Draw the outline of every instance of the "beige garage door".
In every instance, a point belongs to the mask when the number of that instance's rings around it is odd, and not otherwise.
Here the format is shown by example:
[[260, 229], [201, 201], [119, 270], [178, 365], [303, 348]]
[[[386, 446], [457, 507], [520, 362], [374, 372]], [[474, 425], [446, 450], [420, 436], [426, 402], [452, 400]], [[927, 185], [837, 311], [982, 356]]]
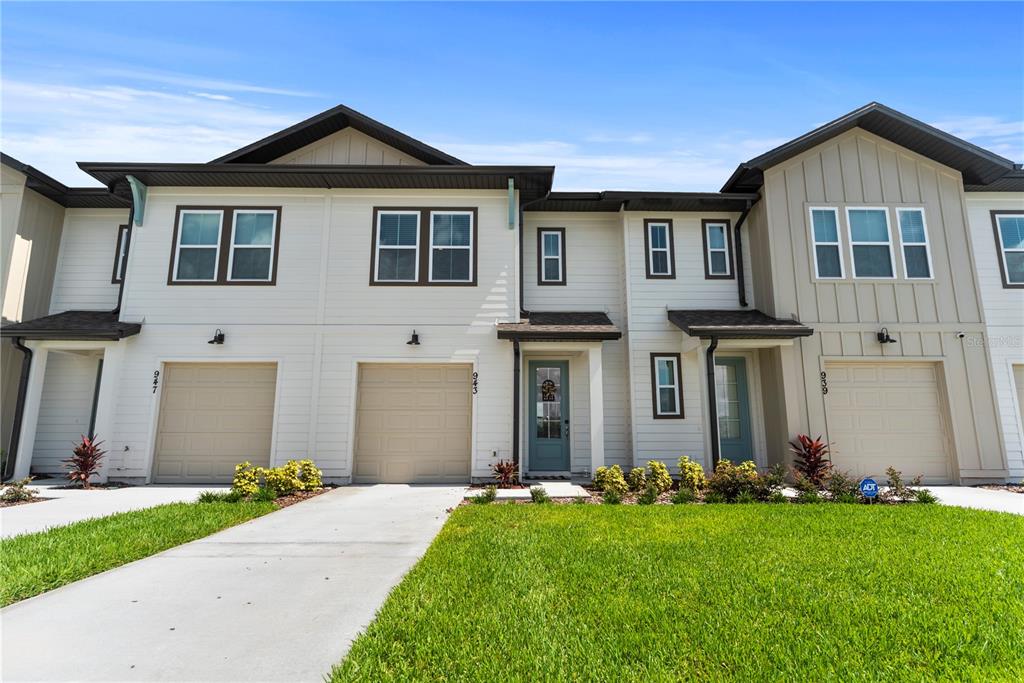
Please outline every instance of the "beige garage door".
[[356, 483], [466, 483], [470, 475], [471, 422], [471, 366], [444, 364], [420, 365], [396, 364], [364, 364], [359, 366], [359, 372], [353, 476]]
[[165, 365], [155, 455], [154, 480], [159, 483], [222, 483], [231, 481], [235, 464], [246, 460], [266, 467], [270, 455], [277, 369], [275, 364], [235, 363], [177, 363]]
[[907, 478], [923, 475], [927, 483], [947, 483], [951, 480], [950, 453], [947, 436], [944, 401], [940, 399], [938, 365], [933, 363], [852, 363], [828, 363], [826, 367], [829, 391], [826, 397], [829, 437], [832, 442], [832, 460], [838, 468], [858, 476], [870, 476], [884, 480], [886, 467], [893, 466]]

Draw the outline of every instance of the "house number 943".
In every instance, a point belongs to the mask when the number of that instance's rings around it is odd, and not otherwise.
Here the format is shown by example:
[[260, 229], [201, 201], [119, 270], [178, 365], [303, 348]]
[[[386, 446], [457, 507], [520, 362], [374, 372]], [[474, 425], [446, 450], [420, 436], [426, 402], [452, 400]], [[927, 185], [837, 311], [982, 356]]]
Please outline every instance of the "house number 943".
[[472, 372], [472, 392], [474, 395], [478, 393], [478, 384], [479, 376], [477, 372]]

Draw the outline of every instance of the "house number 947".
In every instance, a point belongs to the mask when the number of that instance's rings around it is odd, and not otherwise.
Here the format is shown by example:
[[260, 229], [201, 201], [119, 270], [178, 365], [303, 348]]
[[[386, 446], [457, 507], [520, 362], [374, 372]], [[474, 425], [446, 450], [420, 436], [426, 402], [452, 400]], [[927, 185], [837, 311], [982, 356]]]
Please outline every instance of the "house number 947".
[[159, 384], [160, 371], [156, 370], [153, 374], [153, 379], [152, 383], [153, 389], [153, 393], [156, 394]]

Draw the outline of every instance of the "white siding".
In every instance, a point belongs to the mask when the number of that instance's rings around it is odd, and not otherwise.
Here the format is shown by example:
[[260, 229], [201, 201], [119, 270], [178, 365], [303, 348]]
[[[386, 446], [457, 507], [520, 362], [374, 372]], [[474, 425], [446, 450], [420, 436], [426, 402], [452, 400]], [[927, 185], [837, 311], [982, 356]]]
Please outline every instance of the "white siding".
[[425, 163], [378, 140], [352, 128], [346, 128], [307, 145], [269, 163], [286, 164], [327, 165], [410, 165], [423, 166]]
[[86, 209], [66, 209], [64, 219], [64, 224], [50, 307], [50, 314], [71, 310], [109, 310], [116, 306], [119, 286], [112, 283], [112, 278], [119, 226], [128, 223], [128, 210]]
[[[65, 472], [65, 468], [61, 461], [69, 457], [76, 443], [88, 433], [98, 367], [98, 357], [52, 351], [47, 356], [46, 370], [32, 459], [32, 472], [49, 474]], [[113, 457], [109, 452], [109, 443], [102, 447], [108, 451], [108, 457]], [[100, 440], [105, 440], [106, 435], [99, 435]]]

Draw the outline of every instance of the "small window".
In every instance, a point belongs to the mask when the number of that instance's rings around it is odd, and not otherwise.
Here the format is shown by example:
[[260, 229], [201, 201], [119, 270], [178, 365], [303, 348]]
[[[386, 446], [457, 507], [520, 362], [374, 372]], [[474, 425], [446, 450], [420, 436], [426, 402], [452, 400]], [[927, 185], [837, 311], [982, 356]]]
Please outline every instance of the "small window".
[[181, 210], [179, 220], [173, 281], [182, 282], [217, 282], [221, 232], [224, 210]]
[[228, 269], [230, 281], [256, 281], [265, 282], [272, 280], [272, 265], [274, 261], [274, 253], [277, 213], [273, 210], [236, 210], [233, 215], [232, 235]]
[[651, 353], [651, 363], [654, 418], [682, 418], [683, 414], [681, 402], [681, 377], [680, 354], [659, 354]]
[[897, 215], [902, 247], [903, 262], [905, 277], [909, 279], [930, 279], [932, 275], [931, 257], [923, 208], [905, 209], [897, 209]]
[[383, 211], [378, 214], [375, 271], [375, 281], [380, 282], [417, 282], [419, 271], [419, 231], [420, 211]]
[[538, 232], [538, 285], [566, 285], [565, 260], [565, 228], [540, 228]]
[[451, 282], [464, 283], [473, 281], [472, 264], [472, 239], [473, 229], [472, 222], [473, 216], [471, 212], [431, 212], [431, 243], [430, 282]]
[[729, 279], [733, 278], [732, 271], [731, 238], [729, 231], [730, 221], [705, 220], [701, 222], [704, 232], [703, 236], [705, 251], [705, 279]]
[[1004, 288], [1019, 288], [1024, 287], [1024, 212], [1011, 212], [991, 211]]
[[810, 208], [812, 237], [814, 248], [815, 274], [818, 279], [839, 279], [844, 277], [843, 262], [839, 240], [838, 215], [838, 210], [834, 208]]
[[647, 219], [644, 224], [645, 228], [646, 263], [647, 279], [674, 279], [674, 246], [672, 221]]
[[891, 278], [895, 277], [888, 212], [885, 208], [847, 208], [854, 278]]
[[118, 284], [123, 281], [129, 244], [129, 225], [121, 225], [118, 229], [116, 248], [111, 283]]

